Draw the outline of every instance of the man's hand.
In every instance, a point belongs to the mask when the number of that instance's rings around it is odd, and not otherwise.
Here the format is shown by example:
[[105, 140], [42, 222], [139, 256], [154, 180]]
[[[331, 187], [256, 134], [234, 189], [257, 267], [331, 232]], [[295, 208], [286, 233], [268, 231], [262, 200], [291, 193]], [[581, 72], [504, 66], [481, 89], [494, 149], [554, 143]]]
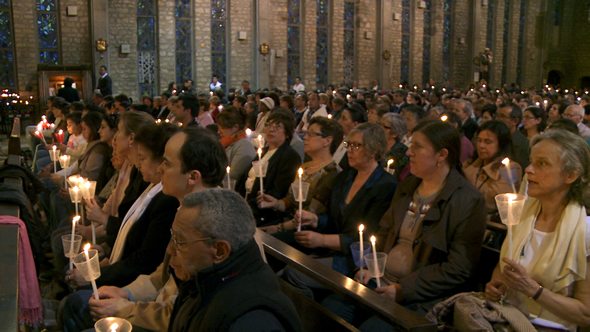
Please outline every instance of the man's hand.
[[117, 312], [116, 313], [117, 305], [120, 303], [128, 301], [129, 296], [126, 290], [117, 287], [109, 286], [103, 286], [98, 289], [99, 300], [97, 300], [93, 297], [90, 298], [89, 303], [90, 312], [92, 317], [97, 320], [101, 318], [107, 317], [116, 316]]

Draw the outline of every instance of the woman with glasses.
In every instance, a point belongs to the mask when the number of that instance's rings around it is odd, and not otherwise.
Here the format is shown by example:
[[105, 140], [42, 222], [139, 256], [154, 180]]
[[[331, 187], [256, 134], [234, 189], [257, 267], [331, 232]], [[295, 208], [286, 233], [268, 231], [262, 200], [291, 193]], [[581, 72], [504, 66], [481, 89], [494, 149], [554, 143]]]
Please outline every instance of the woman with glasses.
[[[290, 145], [294, 132], [294, 119], [292, 113], [283, 109], [277, 109], [269, 115], [264, 129], [267, 146], [262, 149], [261, 160], [268, 163], [267, 171], [263, 181], [263, 193], [277, 199], [285, 197], [301, 163], [301, 159], [299, 155]], [[265, 206], [265, 202], [257, 202], [260, 191], [260, 179], [257, 177], [254, 169], [250, 168], [237, 186], [239, 191], [245, 196], [245, 183], [248, 178], [253, 182], [251, 194], [248, 198], [249, 203], [257, 220], [258, 226], [266, 226], [274, 223], [278, 223], [281, 214]], [[254, 161], [259, 161], [258, 155]]]
[[[311, 161], [304, 163], [301, 167], [304, 171], [301, 180], [310, 184], [306, 199], [303, 203], [303, 209], [319, 214], [326, 214], [335, 178], [341, 170], [332, 158], [332, 154], [341, 143], [343, 136], [342, 126], [337, 121], [321, 117], [315, 117], [310, 120], [310, 126], [304, 137], [305, 153], [311, 157]], [[258, 206], [265, 208], [271, 208], [282, 214], [283, 217], [292, 217], [298, 210], [298, 202], [294, 197], [299, 193], [293, 193], [292, 187], [283, 199], [277, 199], [265, 193], [257, 197]], [[297, 230], [297, 226], [293, 218], [293, 220], [262, 228], [266, 233], [289, 232]], [[299, 180], [298, 174], [292, 182], [297, 184]], [[278, 237], [284, 238], [280, 234]]]
[[[399, 303], [411, 310], [424, 314], [437, 302], [462, 290], [475, 272], [486, 226], [484, 198], [462, 174], [460, 159], [460, 134], [451, 124], [435, 120], [426, 120], [414, 127], [412, 144], [407, 153], [410, 158], [412, 175], [399, 185], [389, 208], [380, 221], [377, 236], [377, 250], [388, 254], [384, 275], [381, 279], [381, 287], [377, 287], [369, 272], [365, 270], [362, 281], [357, 271], [355, 278], [391, 301]], [[361, 312], [353, 304], [333, 294], [321, 304], [350, 322]], [[391, 331], [393, 327], [376, 317], [372, 317], [360, 326], [360, 331]]]
[[[387, 143], [384, 131], [376, 124], [366, 123], [360, 125], [351, 131], [344, 143], [347, 150], [350, 168], [341, 172], [336, 178], [327, 213], [323, 215], [304, 210], [301, 217], [297, 212], [295, 218], [296, 223], [301, 222], [306, 229], [295, 233], [295, 239], [301, 246], [317, 250], [321, 248], [329, 249], [331, 257], [326, 258], [323, 262], [344, 275], [349, 275], [355, 267], [350, 247], [352, 243], [359, 241], [359, 225], [364, 224], [365, 234], [375, 234], [379, 228], [379, 221], [389, 206], [397, 185], [395, 178], [381, 167], [378, 162], [385, 155]], [[312, 295], [311, 288], [317, 287], [299, 274], [285, 271], [286, 279], [307, 294]]]
[[543, 132], [547, 126], [545, 113], [538, 107], [533, 106], [529, 106], [524, 110], [523, 119], [523, 130], [529, 140], [530, 140], [536, 135]]
[[400, 182], [410, 175], [409, 164], [409, 157], [406, 156], [406, 152], [409, 148], [401, 142], [402, 138], [407, 132], [407, 126], [405, 121], [401, 115], [394, 113], [387, 113], [378, 122], [385, 132], [387, 140], [387, 152], [381, 163], [387, 169], [388, 160], [393, 160], [393, 163], [389, 167], [397, 181]]

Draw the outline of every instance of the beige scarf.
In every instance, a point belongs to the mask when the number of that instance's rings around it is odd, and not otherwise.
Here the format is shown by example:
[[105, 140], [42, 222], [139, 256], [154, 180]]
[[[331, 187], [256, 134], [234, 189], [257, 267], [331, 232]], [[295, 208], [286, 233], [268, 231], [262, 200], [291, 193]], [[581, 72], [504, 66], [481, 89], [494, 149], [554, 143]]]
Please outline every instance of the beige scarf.
[[[586, 210], [577, 203], [571, 202], [566, 208], [555, 230], [555, 236], [552, 237], [545, 250], [536, 252], [540, 257], [535, 260], [541, 263], [529, 268], [529, 276], [552, 292], [566, 296], [568, 287], [574, 282], [585, 279], [587, 266], [586, 259], [587, 255], [586, 244]], [[542, 205], [537, 199], [529, 197], [525, 204], [519, 224], [513, 226], [513, 250], [512, 257], [516, 257], [518, 263], [524, 248], [530, 242], [537, 217]], [[572, 324], [543, 309], [537, 302], [520, 293], [515, 301], [525, 304], [528, 312], [538, 317], [559, 323], [569, 328]], [[501, 257], [507, 257], [508, 241], [504, 241], [501, 251]], [[501, 261], [499, 266], [503, 269], [505, 264]]]

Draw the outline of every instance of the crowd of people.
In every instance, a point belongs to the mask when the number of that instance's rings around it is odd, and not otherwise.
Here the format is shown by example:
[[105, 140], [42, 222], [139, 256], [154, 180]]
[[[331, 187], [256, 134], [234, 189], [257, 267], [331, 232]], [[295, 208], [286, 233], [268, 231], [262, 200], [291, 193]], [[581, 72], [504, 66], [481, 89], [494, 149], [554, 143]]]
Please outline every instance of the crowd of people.
[[[215, 76], [207, 92], [196, 92], [189, 79], [179, 90], [174, 82], [159, 96], [143, 96], [137, 104], [124, 94], [104, 95], [97, 89], [90, 104], [50, 96], [45, 117], [56, 125], [50, 136], [60, 129], [67, 133], [63, 144], [55, 144], [60, 153], [70, 156], [72, 166], [62, 169], [48, 158], [53, 144], [44, 145], [33, 135], [29, 143], [35, 154], [34, 171], [44, 185], [37, 208], [44, 215], [47, 234], [40, 246], [53, 253], [52, 265], [44, 265], [39, 275], [52, 283], [43, 293], [47, 299], [63, 300], [63, 331], [80, 331], [91, 328], [97, 319], [110, 316], [124, 317], [139, 331], [229, 330], [298, 331], [303, 329], [293, 304], [281, 291], [277, 274], [313, 299], [321, 292], [323, 306], [364, 331], [388, 331], [393, 327], [340, 295], [328, 294], [321, 284], [290, 267], [279, 270], [266, 263], [258, 232], [270, 234], [385, 297], [425, 316], [438, 317], [437, 306], [454, 302], [457, 295], [474, 290], [474, 278], [483, 244], [501, 249], [501, 259], [481, 297], [485, 301], [508, 303], [519, 309], [535, 325], [567, 330], [590, 323], [589, 271], [590, 229], [585, 208], [590, 204], [590, 127], [590, 96], [584, 91], [569, 91], [550, 86], [524, 91], [511, 86], [492, 91], [484, 80], [464, 90], [428, 83], [423, 90], [405, 85], [391, 91], [382, 90], [377, 80], [372, 88], [330, 86], [324, 91], [308, 91], [299, 78], [289, 91], [262, 89], [252, 92], [248, 81], [227, 92]], [[93, 236], [88, 221], [94, 223], [101, 270], [97, 283], [99, 299], [94, 299], [89, 282], [64, 258], [61, 236], [70, 233], [76, 212], [63, 178], [76, 174], [96, 183], [96, 198], [82, 200], [86, 222], [75, 229], [87, 243]], [[528, 197], [521, 220], [513, 229], [513, 245], [509, 248], [502, 234], [485, 230], [488, 223], [501, 223], [495, 196], [513, 192]], [[378, 286], [371, 274], [355, 265], [351, 245], [359, 240], [359, 225], [363, 224], [365, 244], [375, 234], [377, 250], [387, 254], [385, 273]], [[302, 205], [294, 186], [302, 181], [310, 185]]]

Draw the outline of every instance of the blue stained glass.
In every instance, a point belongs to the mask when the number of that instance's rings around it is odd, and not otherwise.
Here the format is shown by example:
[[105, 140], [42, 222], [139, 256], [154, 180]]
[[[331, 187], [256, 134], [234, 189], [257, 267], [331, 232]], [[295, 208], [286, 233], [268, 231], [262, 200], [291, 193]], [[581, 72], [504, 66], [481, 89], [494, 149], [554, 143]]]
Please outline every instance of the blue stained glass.
[[44, 13], [38, 13], [38, 22], [39, 34], [40, 48], [44, 49], [51, 48], [49, 49], [58, 48], [57, 20], [56, 14]]
[[12, 37], [11, 33], [10, 14], [8, 11], [0, 11], [0, 47], [6, 47], [4, 48], [12, 47]]
[[427, 10], [431, 10], [431, 1], [429, 0], [424, 0], [425, 4], [425, 8], [423, 9]]
[[424, 36], [423, 43], [423, 76], [422, 80], [424, 83], [429, 81], [430, 77], [430, 66], [431, 44], [431, 37], [429, 36]]
[[211, 42], [212, 47], [212, 51], [225, 52], [226, 50], [226, 41], [225, 43], [226, 35], [225, 22], [221, 21], [212, 21]]
[[9, 0], [0, 0], [0, 9], [9, 9], [10, 7], [10, 5]]
[[288, 72], [288, 85], [293, 85], [295, 82], [295, 78], [299, 76], [300, 68], [300, 56], [298, 55], [289, 55], [288, 58], [287, 66]]
[[218, 75], [219, 79], [222, 83], [226, 83], [226, 54], [224, 53], [213, 53], [212, 56], [212, 75]]
[[40, 11], [55, 11], [57, 10], [56, 5], [57, 7], [57, 0], [38, 0], [37, 3], [37, 10]]
[[138, 50], [155, 50], [155, 22], [154, 18], [148, 17], [150, 18], [138, 17], [137, 20], [138, 45]]
[[58, 52], [52, 51], [44, 51], [40, 52], [40, 63], [45, 64], [59, 64], [59, 59]]
[[138, 0], [138, 3], [137, 10], [138, 8], [137, 15], [146, 16], [154, 16], [155, 14], [155, 7], [154, 0]]
[[427, 61], [426, 62], [430, 61], [430, 55], [431, 41], [431, 37], [429, 36], [424, 36], [423, 43], [423, 61]]
[[319, 26], [327, 26], [328, 24], [328, 0], [317, 0], [317, 5], [316, 24]]
[[354, 2], [350, 2], [346, 1], [344, 3], [344, 28], [354, 28], [354, 12], [355, 6]]
[[411, 4], [410, 0], [402, 0], [402, 7], [410, 7], [411, 5]]
[[493, 39], [492, 41], [493, 35], [493, 28], [494, 8], [494, 2], [493, 0], [489, 0], [488, 11], [488, 16], [487, 14], [488, 19], [486, 33], [486, 47], [492, 49]]
[[561, 0], [556, 0], [555, 4], [554, 21], [554, 25], [557, 26], [559, 25], [560, 18]]
[[296, 53], [296, 54], [300, 52], [300, 30], [298, 26], [289, 26], [287, 27], [288, 37], [288, 53]]
[[424, 35], [431, 35], [431, 12], [425, 10], [424, 13]]
[[224, 20], [226, 17], [226, 0], [211, 0], [211, 18], [214, 20]]
[[152, 97], [150, 96], [154, 96], [154, 87], [151, 85], [140, 85], [140, 94], [141, 96], [146, 95]]
[[15, 86], [15, 80], [13, 60], [13, 52], [10, 50], [0, 50], [0, 86]]
[[407, 60], [402, 60], [401, 63], [401, 82], [408, 82], [409, 80], [409, 61]]
[[317, 31], [317, 41], [316, 54], [321, 55], [327, 55], [328, 53], [328, 28], [319, 28], [318, 26]]
[[444, 7], [443, 30], [443, 78], [445, 81], [450, 79], [450, 54], [451, 20], [451, 0], [444, 0]]
[[300, 16], [301, 0], [288, 0], [288, 24], [300, 24]]
[[402, 35], [402, 59], [409, 59], [410, 38], [410, 35]]
[[344, 33], [344, 56], [350, 56], [354, 57], [354, 30], [345, 30]]
[[190, 18], [191, 16], [191, 0], [176, 0], [175, 9], [175, 17], [180, 18]]
[[192, 65], [191, 52], [176, 52], [176, 76], [179, 82], [183, 82], [192, 77]]
[[176, 19], [176, 51], [191, 51], [191, 21], [184, 19]]
[[446, 13], [450, 13], [451, 11], [451, 0], [444, 0], [444, 12]]
[[316, 59], [316, 80], [317, 88], [323, 90], [327, 86], [328, 82], [328, 61], [327, 57], [323, 57], [319, 56]]
[[402, 13], [402, 33], [410, 33], [410, 10], [405, 8], [403, 8]]

